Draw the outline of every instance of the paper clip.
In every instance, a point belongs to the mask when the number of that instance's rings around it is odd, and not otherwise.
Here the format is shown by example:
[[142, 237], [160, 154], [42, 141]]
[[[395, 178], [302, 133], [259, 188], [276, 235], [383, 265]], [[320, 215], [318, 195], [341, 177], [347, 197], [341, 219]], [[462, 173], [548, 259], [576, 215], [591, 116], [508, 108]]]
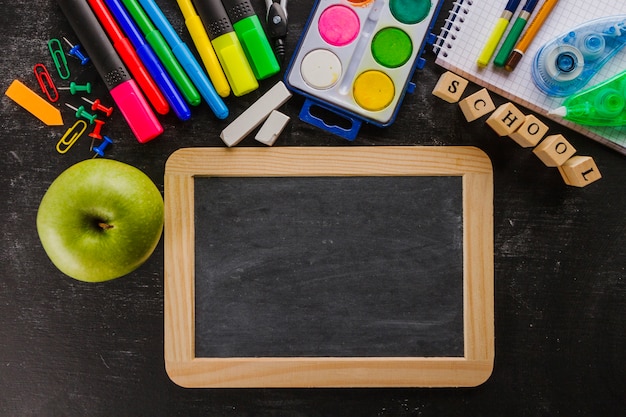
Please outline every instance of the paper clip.
[[[56, 146], [56, 150], [61, 154], [66, 153], [84, 132], [87, 127], [87, 123], [82, 119], [76, 121], [72, 127], [68, 129], [59, 141]], [[65, 144], [65, 148], [61, 147]]]
[[34, 73], [39, 84], [39, 85], [44, 93], [50, 102], [56, 102], [59, 98], [58, 92], [56, 87], [53, 81], [47, 68], [44, 64], [39, 63], [34, 65]]
[[61, 42], [57, 38], [53, 38], [48, 41], [48, 47], [58, 73], [61, 79], [69, 79], [70, 73], [62, 46]]

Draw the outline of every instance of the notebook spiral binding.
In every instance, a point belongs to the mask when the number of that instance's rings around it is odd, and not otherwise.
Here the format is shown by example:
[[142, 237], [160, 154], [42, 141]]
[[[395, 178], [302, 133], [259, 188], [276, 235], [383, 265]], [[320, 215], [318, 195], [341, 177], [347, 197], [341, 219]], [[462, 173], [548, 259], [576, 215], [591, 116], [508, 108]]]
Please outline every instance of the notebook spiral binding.
[[457, 32], [459, 32], [467, 14], [469, 13], [474, 0], [456, 0], [451, 8], [449, 14], [445, 21], [444, 25], [441, 29], [440, 33], [433, 44], [433, 52], [438, 55], [442, 49], [444, 50], [440, 53], [445, 57], [447, 55], [446, 49], [452, 48], [452, 44], [457, 37]]

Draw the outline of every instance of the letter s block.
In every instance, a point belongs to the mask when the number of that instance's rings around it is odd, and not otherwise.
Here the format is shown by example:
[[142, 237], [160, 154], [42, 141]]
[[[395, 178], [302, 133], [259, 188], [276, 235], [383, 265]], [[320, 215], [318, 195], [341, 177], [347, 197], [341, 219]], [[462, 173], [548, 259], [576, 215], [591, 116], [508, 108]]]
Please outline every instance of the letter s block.
[[589, 156], [574, 156], [567, 160], [562, 166], [558, 167], [559, 171], [561, 174], [565, 183], [572, 186], [583, 187], [601, 178], [601, 174], [598, 169], [593, 159]]
[[547, 136], [532, 152], [548, 167], [557, 167], [562, 165], [571, 157], [576, 153], [576, 149], [560, 134]]
[[508, 102], [498, 107], [489, 117], [485, 122], [500, 136], [506, 136], [518, 130], [525, 120], [525, 115], [516, 107], [512, 103]]
[[459, 106], [465, 117], [468, 122], [473, 121], [491, 112], [496, 108], [486, 88], [484, 88], [467, 97], [459, 102]]
[[449, 71], [447, 71], [441, 75], [432, 93], [434, 95], [450, 103], [457, 103], [468, 85], [467, 80]]

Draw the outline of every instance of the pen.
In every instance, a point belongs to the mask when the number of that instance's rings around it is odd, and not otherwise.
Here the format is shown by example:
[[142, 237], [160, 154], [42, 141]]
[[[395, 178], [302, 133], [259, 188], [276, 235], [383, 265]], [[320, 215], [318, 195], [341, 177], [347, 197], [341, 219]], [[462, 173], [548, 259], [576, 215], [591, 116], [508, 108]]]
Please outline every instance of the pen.
[[139, 142], [144, 143], [154, 138], [163, 132], [163, 129], [136, 83], [131, 77], [88, 4], [82, 0], [56, 0], [92, 61], [96, 69], [103, 80], [117, 106]]
[[218, 118], [223, 119], [228, 116], [228, 110], [222, 99], [217, 93], [198, 63], [196, 59], [187, 46], [180, 38], [154, 0], [139, 0], [140, 4], [167, 41], [175, 56], [179, 61], [198, 90]]
[[155, 27], [149, 18], [136, 0], [122, 0], [122, 2], [144, 35], [146, 40], [153, 49], [170, 75], [186, 101], [191, 105], [196, 106], [200, 104], [201, 98], [199, 93], [170, 49], [167, 43], [161, 34]]
[[161, 114], [167, 114], [169, 111], [169, 106], [163, 95], [139, 58], [129, 41], [124, 35], [102, 0], [87, 0], [106, 33], [107, 33], [120, 57], [135, 78], [139, 86], [143, 91], [149, 101], [157, 112]]
[[220, 0], [192, 0], [203, 23], [209, 38], [228, 81], [235, 96], [240, 96], [248, 93], [258, 88], [258, 83], [230, 21], [226, 11]]
[[477, 64], [482, 67], [486, 67], [509, 23], [521, 0], [509, 0], [506, 5], [505, 8], [500, 17], [497, 21], [484, 47], [477, 60]]
[[224, 6], [228, 15], [234, 30], [243, 48], [245, 54], [256, 78], [260, 80], [267, 78], [279, 72], [280, 67], [275, 55], [258, 17], [253, 8], [249, 0], [221, 0]]
[[201, 19], [196, 12], [191, 0], [177, 0], [178, 5], [184, 17], [186, 26], [206, 69], [209, 76], [218, 94], [222, 97], [227, 97], [230, 93], [230, 86], [202, 23]]
[[104, 0], [108, 6], [110, 11], [117, 20], [119, 25], [125, 32], [128, 37], [135, 48], [137, 54], [143, 62], [162, 92], [170, 106], [178, 118], [182, 120], [188, 120], [191, 115], [190, 109], [186, 102], [150, 46], [145, 40], [129, 14], [120, 1], [121, 0]]
[[503, 67], [527, 23], [537, 4], [538, 4], [538, 0], [527, 0], [520, 13], [504, 41], [494, 60], [494, 65], [498, 67]]
[[557, 0], [546, 0], [545, 2], [539, 10], [536, 16], [509, 56], [504, 66], [507, 71], [513, 71], [525, 53], [528, 47], [553, 9], [559, 1]]

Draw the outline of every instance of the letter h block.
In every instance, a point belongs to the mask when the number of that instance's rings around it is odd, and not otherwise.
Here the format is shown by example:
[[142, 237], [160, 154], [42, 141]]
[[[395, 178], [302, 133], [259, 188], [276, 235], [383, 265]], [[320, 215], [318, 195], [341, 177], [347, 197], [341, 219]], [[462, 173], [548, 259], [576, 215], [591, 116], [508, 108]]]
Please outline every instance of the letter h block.
[[489, 117], [485, 122], [500, 136], [506, 136], [518, 130], [524, 122], [526, 118], [524, 114], [510, 102], [508, 102], [498, 107]]

